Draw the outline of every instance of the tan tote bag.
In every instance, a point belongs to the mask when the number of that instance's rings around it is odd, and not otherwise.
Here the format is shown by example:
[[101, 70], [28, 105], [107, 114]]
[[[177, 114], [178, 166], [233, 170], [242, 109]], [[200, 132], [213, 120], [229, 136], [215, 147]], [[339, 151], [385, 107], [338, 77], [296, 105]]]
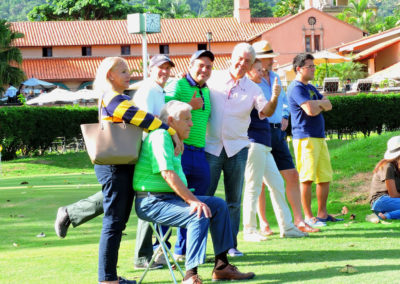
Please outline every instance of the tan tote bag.
[[111, 165], [134, 164], [137, 162], [139, 156], [142, 140], [142, 129], [134, 125], [123, 122], [124, 123], [117, 123], [101, 120], [100, 114], [103, 98], [103, 96], [99, 105], [99, 123], [87, 124], [82, 124], [81, 128], [88, 154], [93, 164], [104, 165]]

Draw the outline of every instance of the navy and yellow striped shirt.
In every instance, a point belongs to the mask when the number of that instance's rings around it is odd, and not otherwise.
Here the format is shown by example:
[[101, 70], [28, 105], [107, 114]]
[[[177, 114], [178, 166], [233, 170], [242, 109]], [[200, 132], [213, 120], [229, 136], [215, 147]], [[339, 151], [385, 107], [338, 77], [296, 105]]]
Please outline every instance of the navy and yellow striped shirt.
[[151, 114], [141, 110], [136, 106], [129, 96], [117, 93], [118, 92], [111, 92], [104, 95], [102, 106], [101, 119], [103, 120], [115, 122], [124, 122], [129, 123], [137, 126], [147, 131], [151, 131], [159, 128], [167, 130], [170, 135], [174, 135], [176, 131]]

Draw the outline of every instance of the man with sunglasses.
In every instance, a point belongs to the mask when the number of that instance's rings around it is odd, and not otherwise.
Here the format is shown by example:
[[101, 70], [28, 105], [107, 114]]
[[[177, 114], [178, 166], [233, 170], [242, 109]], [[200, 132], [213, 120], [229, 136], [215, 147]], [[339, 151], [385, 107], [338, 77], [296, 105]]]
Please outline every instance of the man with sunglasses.
[[[188, 184], [188, 188], [194, 189], [194, 195], [205, 195], [210, 185], [210, 169], [206, 158], [204, 149], [205, 145], [207, 124], [210, 116], [211, 109], [210, 96], [210, 92], [206, 83], [210, 76], [212, 71], [214, 56], [212, 52], [205, 50], [199, 50], [192, 55], [189, 63], [188, 72], [183, 78], [173, 81], [166, 86], [166, 101], [175, 100], [187, 103], [193, 107], [191, 111], [193, 124], [188, 138], [184, 140], [184, 151], [182, 157], [182, 165]], [[177, 240], [174, 251], [174, 256], [176, 260], [183, 260], [186, 253], [186, 229], [182, 228], [178, 228], [177, 233]]]
[[[327, 221], [340, 221], [327, 213], [326, 205], [329, 192], [329, 184], [332, 179], [332, 171], [329, 154], [325, 138], [325, 124], [322, 112], [331, 110], [332, 106], [329, 100], [320, 93], [309, 81], [313, 80], [315, 70], [314, 59], [311, 54], [302, 53], [296, 56], [293, 61], [293, 67], [296, 74], [296, 78], [289, 86], [287, 91], [289, 108], [291, 113], [291, 120], [293, 140], [293, 144], [300, 181], [301, 199], [307, 224], [311, 226], [318, 226], [325, 225]], [[318, 212], [315, 218], [311, 209], [311, 190], [313, 181], [316, 183], [316, 191], [318, 206]]]

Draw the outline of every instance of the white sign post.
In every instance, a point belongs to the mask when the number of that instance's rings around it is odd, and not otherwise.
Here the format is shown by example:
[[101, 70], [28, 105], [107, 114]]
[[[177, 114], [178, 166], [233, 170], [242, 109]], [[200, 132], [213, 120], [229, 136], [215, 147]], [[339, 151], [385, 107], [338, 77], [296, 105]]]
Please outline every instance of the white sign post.
[[128, 29], [128, 33], [142, 34], [142, 49], [143, 71], [143, 79], [147, 78], [148, 74], [147, 61], [148, 61], [147, 40], [147, 33], [160, 33], [161, 28], [160, 21], [160, 15], [158, 14], [144, 13], [146, 14], [135, 13], [137, 14], [131, 14], [127, 15]]

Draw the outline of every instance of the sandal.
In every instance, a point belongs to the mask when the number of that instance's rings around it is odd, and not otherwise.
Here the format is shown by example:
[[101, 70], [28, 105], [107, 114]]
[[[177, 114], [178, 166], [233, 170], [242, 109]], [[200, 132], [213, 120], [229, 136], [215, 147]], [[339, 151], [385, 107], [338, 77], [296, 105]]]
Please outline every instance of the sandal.
[[328, 222], [335, 222], [344, 221], [344, 219], [342, 218], [336, 218], [331, 215], [328, 215], [327, 218], [324, 218], [316, 217], [317, 220], [325, 223]]

